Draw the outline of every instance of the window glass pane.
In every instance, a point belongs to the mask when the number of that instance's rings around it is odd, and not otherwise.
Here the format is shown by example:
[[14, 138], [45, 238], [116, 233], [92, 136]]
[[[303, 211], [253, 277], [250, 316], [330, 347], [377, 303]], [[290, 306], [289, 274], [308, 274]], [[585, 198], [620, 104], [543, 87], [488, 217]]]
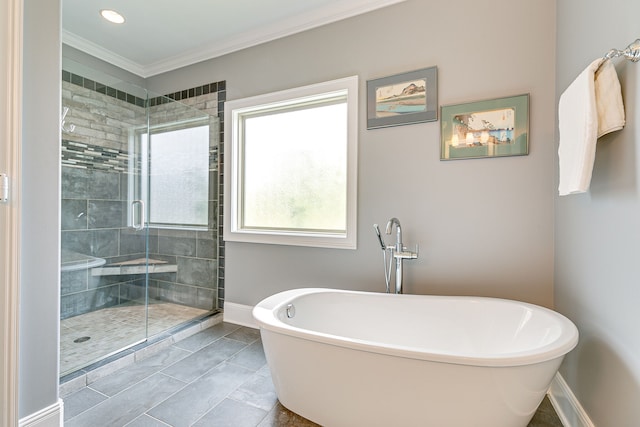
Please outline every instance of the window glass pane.
[[347, 101], [335, 103], [335, 99], [325, 104], [297, 108], [244, 118], [243, 181], [243, 199], [242, 228], [301, 230], [333, 232], [342, 232], [346, 231], [347, 155]]
[[357, 249], [357, 154], [358, 132], [358, 77], [352, 76], [344, 78], [226, 102], [225, 113], [225, 188], [224, 213], [225, 217], [224, 240], [229, 241], [348, 249]]
[[149, 188], [149, 220], [150, 224], [163, 225], [206, 226], [208, 221], [209, 145], [209, 125], [193, 127], [156, 133], [151, 134], [149, 154], [150, 169]]

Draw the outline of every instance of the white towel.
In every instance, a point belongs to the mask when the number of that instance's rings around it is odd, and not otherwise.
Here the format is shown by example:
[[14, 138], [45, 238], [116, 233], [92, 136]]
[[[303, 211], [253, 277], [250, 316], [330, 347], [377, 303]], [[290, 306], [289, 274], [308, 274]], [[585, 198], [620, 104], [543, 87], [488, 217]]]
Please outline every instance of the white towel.
[[590, 184], [595, 156], [597, 138], [605, 134], [623, 128], [625, 121], [621, 90], [616, 71], [611, 61], [600, 58], [591, 63], [572, 83], [560, 97], [559, 108], [559, 121], [560, 141], [558, 153], [559, 157], [559, 195], [565, 195], [586, 192]]
[[613, 64], [610, 60], [606, 60], [600, 66], [595, 75], [595, 91], [598, 120], [598, 129], [597, 138], [611, 132], [623, 129], [625, 125], [625, 114], [620, 85], [617, 73]]

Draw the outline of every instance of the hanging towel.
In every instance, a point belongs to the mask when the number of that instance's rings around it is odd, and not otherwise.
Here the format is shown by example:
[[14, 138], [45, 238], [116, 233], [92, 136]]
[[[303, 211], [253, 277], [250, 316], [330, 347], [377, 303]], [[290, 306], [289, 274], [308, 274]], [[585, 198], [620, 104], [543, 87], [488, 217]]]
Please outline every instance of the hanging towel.
[[606, 60], [600, 66], [595, 75], [595, 91], [598, 122], [598, 129], [597, 138], [611, 132], [623, 129], [625, 125], [625, 114], [620, 85], [617, 73], [613, 64], [610, 60]]
[[559, 159], [559, 195], [565, 195], [586, 192], [590, 184], [595, 156], [597, 138], [607, 133], [623, 128], [625, 121], [621, 90], [616, 71], [611, 61], [600, 58], [591, 63], [571, 84], [560, 97], [559, 108], [559, 122], [560, 140], [558, 153]]

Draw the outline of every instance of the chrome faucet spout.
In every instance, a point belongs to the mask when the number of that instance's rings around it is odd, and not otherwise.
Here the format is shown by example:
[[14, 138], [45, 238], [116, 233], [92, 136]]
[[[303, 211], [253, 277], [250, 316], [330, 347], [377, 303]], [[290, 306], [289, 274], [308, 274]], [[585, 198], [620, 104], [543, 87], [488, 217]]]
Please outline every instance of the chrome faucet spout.
[[395, 216], [388, 221], [386, 228], [386, 234], [390, 236], [394, 223], [396, 226], [396, 251], [400, 252], [403, 250], [402, 235], [401, 225], [399, 220]]

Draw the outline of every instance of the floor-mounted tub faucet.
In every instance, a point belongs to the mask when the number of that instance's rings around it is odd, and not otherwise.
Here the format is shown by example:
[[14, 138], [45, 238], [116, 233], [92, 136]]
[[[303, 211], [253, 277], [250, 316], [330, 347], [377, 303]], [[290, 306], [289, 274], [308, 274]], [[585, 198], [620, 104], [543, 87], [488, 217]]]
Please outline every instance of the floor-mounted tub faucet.
[[396, 251], [401, 252], [403, 248], [402, 237], [401, 224], [397, 218], [393, 217], [388, 222], [386, 226], [386, 234], [389, 235], [392, 233], [393, 225], [396, 224]]
[[[391, 267], [395, 258], [395, 293], [400, 295], [403, 291], [403, 263], [404, 259], [416, 259], [418, 256], [418, 245], [415, 252], [409, 251], [404, 246], [402, 240], [402, 231], [400, 221], [394, 217], [388, 221], [386, 228], [386, 234], [389, 235], [392, 233], [394, 224], [396, 227], [396, 242], [395, 246], [387, 246], [381, 236], [378, 224], [374, 224], [374, 228], [378, 237], [384, 256], [386, 290], [387, 294], [391, 292], [390, 284], [391, 274]], [[389, 262], [387, 265], [387, 250], [390, 253]]]

